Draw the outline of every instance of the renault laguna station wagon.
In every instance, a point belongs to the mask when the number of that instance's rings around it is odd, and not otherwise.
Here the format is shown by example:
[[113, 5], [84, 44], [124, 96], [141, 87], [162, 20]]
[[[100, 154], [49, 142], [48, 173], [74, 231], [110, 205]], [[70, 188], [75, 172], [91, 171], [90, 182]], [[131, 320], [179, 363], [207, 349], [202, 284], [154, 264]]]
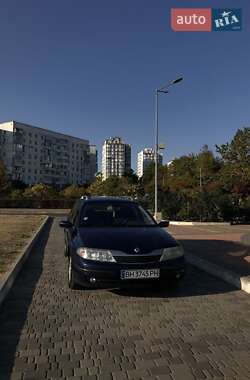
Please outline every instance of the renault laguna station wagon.
[[147, 282], [151, 281], [155, 284], [167, 285], [171, 281], [177, 281], [185, 274], [185, 263], [183, 250], [179, 243], [164, 229], [169, 223], [165, 221], [157, 223], [150, 214], [135, 201], [128, 199], [113, 197], [91, 197], [81, 199], [76, 202], [67, 220], [60, 221], [60, 226], [65, 230], [65, 254], [68, 258], [68, 279], [69, 287], [73, 289], [80, 285], [87, 288], [92, 287], [104, 286], [118, 287], [130, 283]]

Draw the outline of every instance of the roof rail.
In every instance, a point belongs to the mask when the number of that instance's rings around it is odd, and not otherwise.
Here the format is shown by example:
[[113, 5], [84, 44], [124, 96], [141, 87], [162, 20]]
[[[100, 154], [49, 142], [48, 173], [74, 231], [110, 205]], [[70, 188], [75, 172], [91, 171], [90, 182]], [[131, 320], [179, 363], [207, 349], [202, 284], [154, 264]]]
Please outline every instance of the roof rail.
[[104, 195], [104, 197], [106, 197], [116, 199], [124, 199], [133, 200], [133, 197], [131, 196], [123, 196], [125, 195], [117, 196], [108, 196]]
[[123, 196], [125, 195], [117, 196], [101, 195], [91, 197], [91, 195], [82, 195], [80, 198], [80, 199], [85, 200], [92, 198], [104, 198], [121, 199], [133, 200], [135, 199], [131, 196]]

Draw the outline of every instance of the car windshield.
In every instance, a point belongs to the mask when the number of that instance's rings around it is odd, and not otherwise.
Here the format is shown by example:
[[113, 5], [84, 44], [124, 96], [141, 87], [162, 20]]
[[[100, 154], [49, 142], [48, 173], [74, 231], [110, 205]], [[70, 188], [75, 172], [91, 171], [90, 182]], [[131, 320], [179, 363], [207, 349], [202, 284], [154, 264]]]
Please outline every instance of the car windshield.
[[81, 213], [80, 222], [80, 227], [124, 227], [122, 226], [131, 227], [138, 227], [157, 226], [157, 225], [153, 218], [139, 205], [135, 203], [129, 202], [88, 202], [83, 208]]

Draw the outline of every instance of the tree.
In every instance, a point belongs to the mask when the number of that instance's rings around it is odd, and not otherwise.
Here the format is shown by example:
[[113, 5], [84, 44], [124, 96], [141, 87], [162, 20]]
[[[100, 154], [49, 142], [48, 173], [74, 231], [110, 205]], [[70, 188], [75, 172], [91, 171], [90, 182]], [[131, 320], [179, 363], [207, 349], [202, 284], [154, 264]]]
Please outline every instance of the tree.
[[196, 158], [194, 154], [183, 156], [174, 160], [171, 164], [169, 168], [170, 179], [169, 182], [169, 187], [171, 191], [177, 191], [182, 190], [186, 192], [189, 192], [197, 186], [196, 163]]
[[124, 175], [124, 176], [128, 181], [129, 183], [133, 184], [137, 184], [138, 182], [138, 177], [131, 168], [130, 171], [126, 172]]
[[220, 181], [221, 185], [225, 191], [232, 194], [236, 203], [239, 204], [250, 195], [250, 128], [244, 128], [238, 130], [230, 143], [223, 144], [220, 146], [216, 145], [216, 150], [221, 156], [223, 163], [223, 167], [220, 173]]
[[18, 189], [23, 190], [29, 186], [27, 185], [21, 180], [12, 180], [11, 183], [11, 187], [15, 189]]
[[216, 146], [217, 152], [221, 155], [224, 162], [235, 163], [239, 163], [246, 164], [250, 165], [250, 129], [249, 127], [241, 129], [238, 129], [233, 139], [230, 143], [223, 144], [219, 146], [217, 144]]
[[197, 186], [202, 186], [202, 191], [209, 191], [213, 190], [218, 180], [218, 174], [222, 166], [222, 162], [217, 158], [216, 158], [211, 150], [209, 150], [207, 145], [204, 145], [200, 152], [196, 157], [196, 182]]
[[15, 189], [11, 191], [10, 198], [14, 200], [18, 199], [18, 200], [23, 198], [23, 190], [21, 189]]
[[27, 188], [26, 188], [23, 194], [24, 198], [29, 198], [42, 200], [47, 199], [52, 199], [56, 197], [57, 196], [57, 192], [53, 187], [43, 184], [36, 184], [31, 187]]
[[102, 184], [103, 184], [102, 180], [102, 176], [97, 176], [94, 182], [89, 186], [87, 190], [88, 194], [93, 195], [101, 195], [102, 193]]
[[69, 199], [73, 199], [80, 198], [81, 196], [86, 194], [86, 188], [84, 187], [79, 187], [75, 185], [71, 185], [69, 186], [68, 186], [60, 192], [60, 196], [61, 195], [65, 198]]
[[140, 186], [138, 182], [137, 177], [132, 172], [132, 176], [131, 174], [121, 177], [115, 176], [111, 176], [104, 181], [101, 180], [101, 178], [96, 178], [95, 182], [90, 185], [87, 190], [88, 194], [93, 195], [119, 196], [126, 196], [137, 197], [140, 190]]

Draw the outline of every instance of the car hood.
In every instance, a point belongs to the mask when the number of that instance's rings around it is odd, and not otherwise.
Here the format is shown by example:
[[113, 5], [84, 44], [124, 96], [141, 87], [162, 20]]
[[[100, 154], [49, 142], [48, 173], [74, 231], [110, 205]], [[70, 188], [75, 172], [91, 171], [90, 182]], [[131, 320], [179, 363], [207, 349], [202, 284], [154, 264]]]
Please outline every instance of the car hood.
[[86, 227], [82, 228], [79, 228], [79, 241], [81, 246], [90, 248], [94, 248], [116, 250], [125, 252], [129, 254], [134, 252], [134, 248], [139, 248], [141, 254], [150, 252], [157, 249], [176, 246], [177, 244], [176, 240], [168, 233], [163, 229], [159, 227], [127, 227], [105, 228], [91, 228]]

